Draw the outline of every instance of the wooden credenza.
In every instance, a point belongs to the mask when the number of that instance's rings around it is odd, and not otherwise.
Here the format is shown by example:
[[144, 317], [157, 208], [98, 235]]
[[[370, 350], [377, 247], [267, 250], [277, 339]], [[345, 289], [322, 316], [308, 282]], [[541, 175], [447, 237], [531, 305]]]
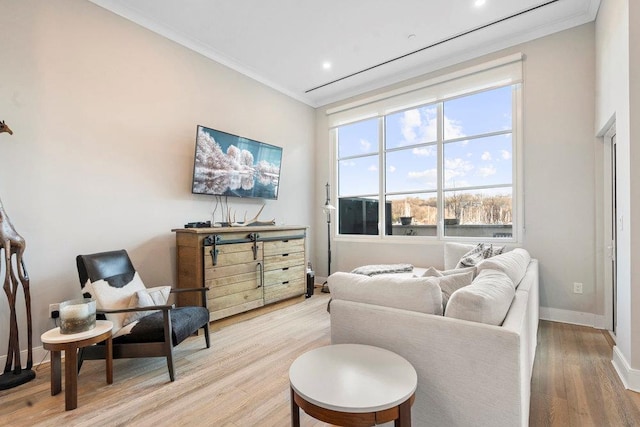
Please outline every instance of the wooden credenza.
[[[306, 259], [305, 248], [306, 226], [267, 226], [265, 227], [234, 227], [175, 229], [177, 250], [177, 288], [209, 287], [207, 304], [210, 312], [210, 322], [304, 294], [306, 290]], [[178, 294], [178, 305], [199, 305], [198, 296]]]

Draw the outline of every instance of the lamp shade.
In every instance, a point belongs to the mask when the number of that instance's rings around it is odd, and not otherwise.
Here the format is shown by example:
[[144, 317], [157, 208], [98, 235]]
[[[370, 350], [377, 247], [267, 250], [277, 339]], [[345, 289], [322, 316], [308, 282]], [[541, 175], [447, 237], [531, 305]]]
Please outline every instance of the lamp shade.
[[336, 209], [333, 205], [329, 204], [325, 204], [322, 208], [324, 213], [330, 213], [330, 212], [335, 210]]

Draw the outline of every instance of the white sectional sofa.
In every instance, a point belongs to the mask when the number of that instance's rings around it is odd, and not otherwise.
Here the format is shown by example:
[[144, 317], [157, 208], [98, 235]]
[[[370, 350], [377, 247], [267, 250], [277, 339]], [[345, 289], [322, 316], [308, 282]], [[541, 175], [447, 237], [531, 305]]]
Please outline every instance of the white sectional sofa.
[[[385, 348], [403, 356], [414, 366], [418, 374], [418, 385], [412, 413], [414, 426], [485, 426], [500, 427], [527, 426], [529, 419], [530, 383], [537, 341], [539, 296], [538, 291], [538, 262], [521, 249], [484, 260], [477, 268], [479, 272], [472, 284], [452, 293], [443, 315], [437, 312], [439, 293], [433, 291], [434, 278], [412, 278], [423, 271], [414, 270], [414, 274], [408, 274], [369, 277], [336, 272], [328, 281], [332, 297], [330, 307], [332, 343], [361, 343]], [[507, 278], [520, 277], [514, 288], [503, 321], [495, 325], [450, 316], [464, 317], [465, 311], [471, 317], [483, 318], [477, 309], [494, 310], [490, 303], [495, 295], [503, 301], [509, 290], [496, 292], [497, 286], [486, 283], [497, 277], [505, 283]], [[445, 251], [445, 268], [450, 267], [464, 248], [449, 246]], [[479, 285], [489, 289], [478, 291]], [[494, 315], [487, 318], [495, 323]], [[475, 307], [467, 310], [469, 302]]]

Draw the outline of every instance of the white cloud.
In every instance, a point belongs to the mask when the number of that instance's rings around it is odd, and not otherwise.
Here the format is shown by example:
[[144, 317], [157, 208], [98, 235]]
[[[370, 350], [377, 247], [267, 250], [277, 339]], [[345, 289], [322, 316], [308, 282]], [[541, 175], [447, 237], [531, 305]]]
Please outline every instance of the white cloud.
[[484, 178], [491, 176], [496, 174], [496, 169], [493, 165], [489, 165], [489, 166], [481, 168], [478, 169], [478, 175]]
[[360, 143], [361, 150], [364, 152], [369, 152], [371, 147], [371, 143], [364, 139], [360, 139], [359, 143]]
[[414, 148], [412, 151], [413, 154], [419, 156], [427, 156], [425, 157], [431, 156], [436, 154], [436, 148], [433, 146], [430, 146], [426, 147]]
[[437, 186], [437, 168], [428, 169], [421, 171], [410, 171], [407, 175], [408, 179], [410, 180], [419, 182], [422, 187], [431, 189], [435, 189]]
[[486, 151], [481, 155], [481, 159], [484, 161], [490, 161], [492, 158], [490, 152]]
[[392, 173], [396, 171], [396, 167], [392, 165], [391, 164], [388, 168], [388, 172]]
[[437, 110], [434, 106], [429, 108], [417, 108], [405, 111], [400, 119], [401, 131], [404, 140], [399, 143], [400, 146], [412, 145], [427, 141], [435, 141], [437, 130]]
[[444, 119], [444, 135], [446, 139], [453, 139], [460, 138], [466, 136], [463, 131], [462, 124], [458, 121], [450, 119], [445, 116]]
[[469, 158], [473, 156], [473, 153], [469, 152], [465, 155]]
[[341, 161], [340, 164], [340, 166], [345, 167], [352, 167], [356, 166], [356, 163], [353, 161]]
[[453, 186], [453, 184], [457, 184], [457, 186], [460, 186], [460, 182], [459, 178], [465, 177], [468, 173], [474, 169], [472, 162], [458, 158], [453, 159], [445, 159], [445, 168], [444, 173], [445, 181], [447, 186]]
[[377, 166], [372, 164], [372, 165], [369, 166], [368, 171], [376, 172], [378, 169], [378, 167]]
[[435, 178], [437, 177], [437, 169], [433, 168], [435, 169], [429, 169], [422, 171], [411, 171], [407, 174], [410, 179]]
[[401, 131], [404, 138], [408, 145], [414, 143], [417, 137], [416, 131], [420, 128], [422, 121], [420, 115], [420, 111], [416, 109], [404, 111], [401, 121], [401, 125], [402, 127]]
[[501, 150], [501, 156], [504, 160], [508, 160], [511, 159], [511, 153], [509, 151], [505, 150]]

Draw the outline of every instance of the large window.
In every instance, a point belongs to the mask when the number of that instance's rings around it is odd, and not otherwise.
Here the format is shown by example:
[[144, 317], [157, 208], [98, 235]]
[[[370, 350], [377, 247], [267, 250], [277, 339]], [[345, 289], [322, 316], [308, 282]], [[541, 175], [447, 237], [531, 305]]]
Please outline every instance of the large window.
[[486, 238], [509, 239], [514, 237], [516, 157], [515, 117], [518, 106], [518, 84], [512, 84], [413, 107], [335, 127], [336, 144], [338, 213], [338, 233], [345, 235], [360, 234], [390, 236], [432, 236], [442, 238]]

